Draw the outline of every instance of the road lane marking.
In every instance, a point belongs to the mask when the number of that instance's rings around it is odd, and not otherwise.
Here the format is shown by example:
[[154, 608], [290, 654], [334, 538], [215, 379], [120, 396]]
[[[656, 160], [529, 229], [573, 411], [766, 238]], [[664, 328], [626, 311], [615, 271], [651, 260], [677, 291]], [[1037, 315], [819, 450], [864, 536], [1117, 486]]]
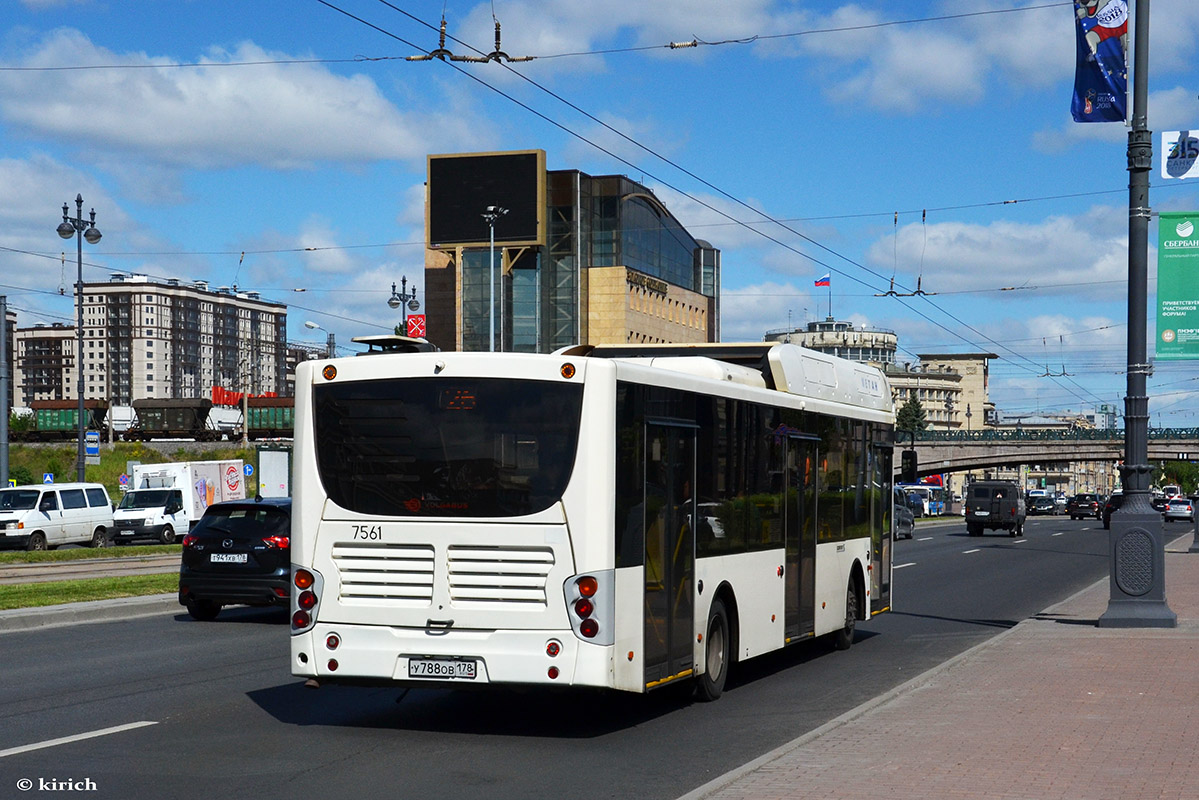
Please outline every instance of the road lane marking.
[[0, 758], [37, 750], [122, 732], [139, 728], [159, 724], [155, 721], [140, 721], [94, 731], [21, 746], [0, 751]]
[[899, 569], [916, 565], [916, 562], [908, 562], [901, 564], [897, 565], [893, 565], [892, 570]]
[[981, 552], [981, 549], [977, 548], [973, 549], [972, 549], [965, 551], [963, 551], [963, 554], [968, 554]]
[[1018, 538], [1011, 542], [1013, 544], [1017, 544], [1024, 543], [1028, 540], [1023, 538], [1022, 538]]
[[1053, 533], [1052, 536], [1055, 537], [1064, 535], [1064, 532], [1056, 532], [1058, 533]]
[[933, 540], [934, 537], [922, 537], [916, 540], [917, 541], [929, 541]]

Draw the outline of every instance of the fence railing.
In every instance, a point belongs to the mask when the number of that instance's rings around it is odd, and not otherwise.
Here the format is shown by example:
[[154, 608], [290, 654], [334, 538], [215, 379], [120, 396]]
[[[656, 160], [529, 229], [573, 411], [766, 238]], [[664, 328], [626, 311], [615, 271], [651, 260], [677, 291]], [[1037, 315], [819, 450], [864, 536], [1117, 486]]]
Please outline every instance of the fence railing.
[[[1125, 432], [1121, 429], [1080, 429], [1045, 430], [1039, 429], [992, 430], [927, 430], [915, 432], [915, 442], [1002, 442], [1025, 441], [1123, 441]], [[1148, 438], [1152, 440], [1199, 440], [1199, 427], [1186, 428], [1149, 428]], [[896, 430], [897, 442], [908, 442], [911, 432]]]

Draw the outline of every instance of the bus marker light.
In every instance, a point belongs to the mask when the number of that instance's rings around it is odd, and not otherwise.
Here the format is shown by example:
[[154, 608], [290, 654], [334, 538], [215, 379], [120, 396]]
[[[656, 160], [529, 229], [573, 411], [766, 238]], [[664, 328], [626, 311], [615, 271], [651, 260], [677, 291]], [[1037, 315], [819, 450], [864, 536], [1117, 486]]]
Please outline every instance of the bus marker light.
[[552, 658], [557, 656], [561, 651], [561, 644], [556, 640], [550, 640], [546, 646], [546, 655]]
[[697, 643], [701, 643], [702, 645], [703, 638], [703, 634], [702, 632], [697, 635]]
[[563, 378], [569, 379], [574, 377], [576, 370], [573, 364], [569, 363], [564, 363], [559, 371]]
[[629, 651], [627, 655], [627, 660], [631, 662], [634, 658], [634, 651]]
[[558, 678], [560, 673], [558, 667], [550, 667], [547, 672], [548, 677], [552, 680]]
[[584, 620], [580, 625], [580, 633], [587, 638], [593, 638], [599, 633], [599, 625], [597, 621], [589, 618]]
[[592, 576], [583, 576], [576, 581], [576, 586], [580, 594], [585, 597], [593, 597], [596, 593], [598, 589], [598, 582], [596, 578]]
[[327, 666], [330, 671], [336, 671], [340, 665], [336, 659], [330, 659]]
[[337, 368], [331, 364], [325, 366], [322, 371], [323, 377], [327, 380], [331, 380], [335, 378], [337, 374]]
[[333, 633], [328, 635], [326, 641], [326, 645], [328, 649], [333, 650], [337, 649], [340, 644], [340, 638], [338, 634]]
[[304, 589], [310, 588], [314, 584], [315, 579], [312, 573], [304, 569], [299, 569], [295, 571], [294, 579], [294, 583], [297, 588]]

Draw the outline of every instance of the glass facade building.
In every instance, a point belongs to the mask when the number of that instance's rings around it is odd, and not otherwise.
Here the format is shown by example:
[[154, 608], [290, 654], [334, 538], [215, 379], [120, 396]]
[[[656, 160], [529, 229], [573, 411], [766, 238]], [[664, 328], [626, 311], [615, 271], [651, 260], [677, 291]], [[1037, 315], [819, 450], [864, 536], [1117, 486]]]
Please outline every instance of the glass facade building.
[[[565, 346], [611, 340], [714, 341], [718, 340], [719, 250], [691, 236], [649, 189], [623, 176], [590, 176], [575, 169], [546, 172], [545, 245], [499, 247], [487, 247], [464, 247], [433, 253], [426, 260], [427, 337], [442, 349], [489, 350], [493, 337], [496, 351], [548, 353]], [[650, 286], [656, 303], [634, 304], [634, 289]], [[651, 335], [640, 329], [647, 324], [655, 328]]]

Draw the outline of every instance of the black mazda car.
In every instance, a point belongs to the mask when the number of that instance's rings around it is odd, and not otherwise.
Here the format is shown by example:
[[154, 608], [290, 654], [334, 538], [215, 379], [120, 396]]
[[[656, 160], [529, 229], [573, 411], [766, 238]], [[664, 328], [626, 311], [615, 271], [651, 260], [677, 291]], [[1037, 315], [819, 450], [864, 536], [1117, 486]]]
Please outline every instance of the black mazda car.
[[194, 619], [213, 620], [225, 605], [277, 606], [287, 607], [290, 596], [290, 530], [291, 498], [260, 498], [222, 502], [209, 506], [198, 523], [184, 539], [179, 584], [179, 601]]

